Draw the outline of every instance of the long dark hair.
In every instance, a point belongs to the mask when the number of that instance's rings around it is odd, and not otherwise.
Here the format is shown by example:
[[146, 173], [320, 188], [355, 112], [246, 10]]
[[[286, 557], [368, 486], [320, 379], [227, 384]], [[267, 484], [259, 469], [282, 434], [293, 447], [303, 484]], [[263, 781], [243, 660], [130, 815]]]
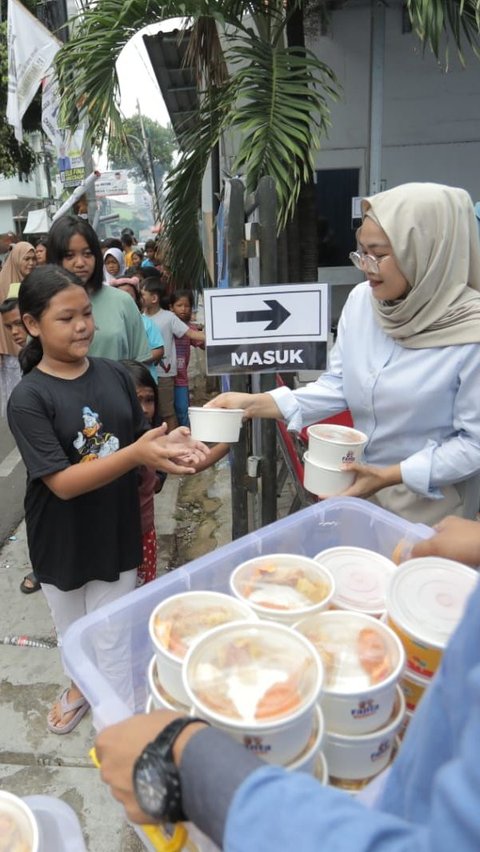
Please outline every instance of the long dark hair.
[[[52, 298], [73, 284], [83, 287], [83, 283], [78, 277], [54, 264], [46, 264], [37, 267], [28, 275], [24, 278], [21, 284], [18, 297], [18, 305], [22, 321], [25, 314], [28, 314], [38, 321], [49, 305]], [[29, 339], [19, 354], [20, 367], [24, 375], [30, 372], [41, 360], [43, 356], [43, 348], [39, 337]]]
[[49, 232], [47, 242], [47, 263], [61, 265], [68, 252], [71, 238], [78, 234], [85, 239], [95, 258], [95, 268], [92, 276], [88, 283], [88, 287], [94, 293], [101, 289], [103, 281], [103, 256], [98, 238], [95, 232], [88, 222], [81, 218], [73, 215], [65, 215], [58, 219], [52, 226]]
[[136, 388], [140, 387], [148, 387], [154, 391], [154, 414], [152, 420], [152, 427], [160, 426], [158, 403], [158, 387], [152, 375], [149, 370], [144, 364], [134, 360], [124, 359], [119, 362], [124, 365], [130, 374], [134, 382]]

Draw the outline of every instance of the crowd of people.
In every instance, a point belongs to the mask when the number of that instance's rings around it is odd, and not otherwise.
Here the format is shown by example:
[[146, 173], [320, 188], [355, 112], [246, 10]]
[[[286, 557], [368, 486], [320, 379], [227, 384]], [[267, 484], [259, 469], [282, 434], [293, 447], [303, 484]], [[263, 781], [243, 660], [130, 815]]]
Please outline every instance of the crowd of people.
[[[204, 345], [204, 332], [192, 320], [193, 301], [191, 291], [169, 292], [152, 243], [140, 253], [131, 232], [100, 243], [90, 224], [68, 215], [54, 223], [43, 245], [14, 244], [0, 274], [1, 355], [0, 376], [3, 407], [27, 468], [26, 525], [34, 582], [42, 586], [59, 637], [74, 620], [155, 577], [157, 560], [152, 498], [167, 473], [195, 474], [229, 450], [225, 444], [212, 449], [191, 438], [188, 428], [188, 363], [191, 345]], [[362, 200], [362, 223], [350, 259], [366, 276], [348, 297], [326, 371], [315, 382], [295, 390], [284, 387], [262, 394], [225, 393], [207, 403], [212, 407], [244, 409], [245, 416], [284, 419], [292, 431], [349, 408], [356, 428], [368, 435], [364, 464], [350, 463], [356, 479], [345, 494], [370, 500], [407, 519], [439, 526], [436, 536], [414, 547], [413, 555], [439, 554], [479, 567], [480, 528], [476, 520], [480, 494], [480, 397], [476, 389], [480, 366], [480, 247], [472, 202], [465, 190], [428, 183], [402, 185]], [[480, 668], [477, 587], [434, 680], [408, 731], [378, 802], [372, 810], [337, 790], [322, 787], [311, 777], [264, 764], [220, 732], [200, 722], [164, 712], [135, 717], [102, 733], [96, 742], [103, 776], [134, 821], [146, 822], [182, 813], [226, 850], [331, 849], [342, 850], [479, 849]], [[89, 709], [86, 697], [71, 682], [48, 713], [48, 727], [55, 734], [69, 733]], [[159, 772], [150, 785], [151, 810], [145, 807], [135, 782], [139, 757], [157, 741], [163, 749]]]

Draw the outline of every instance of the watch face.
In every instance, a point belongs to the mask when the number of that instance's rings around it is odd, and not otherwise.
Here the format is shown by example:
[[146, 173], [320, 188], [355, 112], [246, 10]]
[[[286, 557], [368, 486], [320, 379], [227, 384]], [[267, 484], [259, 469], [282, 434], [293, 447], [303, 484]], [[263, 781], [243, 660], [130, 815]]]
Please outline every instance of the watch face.
[[138, 802], [143, 811], [154, 818], [158, 821], [162, 820], [165, 816], [167, 811], [169, 796], [169, 775], [168, 768], [157, 759], [154, 764], [152, 760], [146, 760], [145, 755], [135, 770], [135, 790]]

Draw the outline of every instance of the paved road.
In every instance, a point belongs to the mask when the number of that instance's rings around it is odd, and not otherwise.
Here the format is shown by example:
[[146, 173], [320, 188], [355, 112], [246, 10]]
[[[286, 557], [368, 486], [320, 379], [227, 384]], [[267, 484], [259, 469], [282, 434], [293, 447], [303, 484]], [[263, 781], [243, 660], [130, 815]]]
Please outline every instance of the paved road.
[[23, 503], [26, 477], [25, 470], [18, 451], [5, 419], [0, 418], [0, 547], [8, 538], [23, 517]]

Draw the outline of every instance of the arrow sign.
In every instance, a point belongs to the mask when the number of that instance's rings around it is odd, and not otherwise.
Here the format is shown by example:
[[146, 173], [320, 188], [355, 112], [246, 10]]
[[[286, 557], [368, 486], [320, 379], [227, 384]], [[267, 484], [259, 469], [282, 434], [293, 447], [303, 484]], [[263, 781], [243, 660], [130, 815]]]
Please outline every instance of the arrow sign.
[[276, 300], [264, 300], [264, 304], [269, 305], [269, 310], [238, 311], [236, 314], [237, 323], [248, 323], [264, 321], [269, 321], [269, 325], [265, 327], [265, 331], [277, 330], [291, 314], [285, 307]]

